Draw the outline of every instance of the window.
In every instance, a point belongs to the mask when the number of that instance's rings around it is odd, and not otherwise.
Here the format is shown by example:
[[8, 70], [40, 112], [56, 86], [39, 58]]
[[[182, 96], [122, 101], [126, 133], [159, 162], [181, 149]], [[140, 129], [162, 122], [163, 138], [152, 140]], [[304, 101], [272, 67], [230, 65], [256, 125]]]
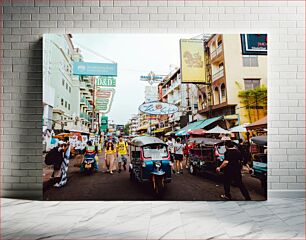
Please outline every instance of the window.
[[225, 85], [226, 84], [222, 83], [220, 88], [221, 90], [221, 100], [222, 102], [226, 102], [226, 90]]
[[62, 86], [65, 86], [65, 81], [66, 80], [62, 79]]
[[245, 90], [248, 90], [256, 88], [260, 86], [260, 79], [244, 79]]
[[68, 90], [68, 84], [66, 82], [66, 90]]
[[67, 101], [65, 101], [65, 108], [67, 108]]
[[69, 85], [69, 93], [71, 93], [71, 87]]
[[64, 105], [64, 101], [62, 97], [61, 102], [62, 107]]
[[243, 56], [243, 66], [246, 67], [258, 67], [258, 56]]
[[219, 66], [219, 68], [220, 70], [224, 68], [224, 63], [220, 63]]
[[70, 110], [70, 104], [68, 104], [68, 110]]

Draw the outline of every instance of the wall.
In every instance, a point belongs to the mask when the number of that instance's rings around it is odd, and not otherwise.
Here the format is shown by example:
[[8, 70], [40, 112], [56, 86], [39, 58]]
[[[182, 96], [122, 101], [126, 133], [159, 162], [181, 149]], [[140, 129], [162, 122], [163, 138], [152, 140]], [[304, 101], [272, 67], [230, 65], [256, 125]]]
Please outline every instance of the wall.
[[90, 1], [28, 0], [3, 0], [1, 9], [3, 21], [2, 38], [3, 42], [1, 50], [2, 61], [1, 112], [1, 141], [2, 197], [23, 197], [40, 198], [42, 194], [42, 159], [41, 155], [42, 99], [42, 34], [47, 33], [114, 32], [185, 32], [198, 34], [202, 32], [214, 33], [265, 32], [269, 33], [269, 66], [268, 70], [269, 104], [269, 194], [283, 194], [290, 197], [305, 190], [304, 168], [305, 126], [305, 107], [304, 70], [305, 42], [304, 1], [171, 1], [138, 1], [130, 0], [122, 1], [94, 0]]
[[[268, 60], [268, 56], [257, 56], [258, 60], [258, 67], [243, 67], [243, 57], [242, 52], [240, 35], [229, 34], [227, 35], [223, 35], [223, 39], [224, 61], [226, 78], [227, 98], [228, 104], [233, 104], [240, 103], [242, 99], [238, 97], [239, 91], [245, 90], [244, 81], [245, 78], [251, 78], [260, 79], [260, 84], [267, 86]], [[251, 121], [249, 120], [248, 115], [246, 108], [241, 108], [241, 103], [237, 107], [237, 113], [240, 114], [240, 119], [241, 123], [248, 123], [253, 122], [257, 120], [256, 109], [250, 110], [251, 114]], [[258, 110], [260, 114], [259, 113], [259, 118], [264, 116], [264, 110]]]

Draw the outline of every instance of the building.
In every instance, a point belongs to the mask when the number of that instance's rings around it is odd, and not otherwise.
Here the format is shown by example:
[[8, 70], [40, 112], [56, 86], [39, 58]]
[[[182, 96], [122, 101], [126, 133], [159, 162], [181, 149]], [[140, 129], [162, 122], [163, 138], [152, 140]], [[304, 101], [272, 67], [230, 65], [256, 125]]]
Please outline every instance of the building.
[[74, 61], [82, 61], [83, 59], [79, 49], [75, 48], [71, 40], [73, 35], [53, 34], [48, 34], [44, 36], [43, 42], [44, 46], [43, 63], [43, 103], [44, 107], [43, 120], [44, 129], [52, 129], [56, 132], [60, 132], [74, 130], [89, 132], [91, 125], [91, 113], [93, 110], [93, 83], [94, 79], [77, 76], [73, 75], [72, 70]]
[[180, 68], [176, 68], [174, 71], [168, 74], [159, 85], [159, 93], [160, 101], [165, 102], [176, 105], [178, 107], [179, 111], [169, 116], [165, 115], [160, 117], [160, 127], [169, 127], [173, 130], [176, 128], [185, 126], [188, 122], [193, 120], [193, 115], [197, 113], [198, 103], [198, 94], [197, 87], [192, 84], [182, 84], [181, 79]]
[[199, 107], [198, 114], [204, 118], [208, 118], [222, 115], [229, 121], [231, 125], [256, 121], [260, 118], [266, 115], [266, 106], [258, 106], [254, 107], [252, 102], [247, 105], [242, 103], [243, 99], [238, 96], [241, 91], [253, 89], [259, 86], [267, 85], [267, 55], [244, 55], [242, 52], [242, 43], [240, 34], [215, 34], [210, 37], [206, 44], [207, 81], [210, 85], [200, 85], [198, 93], [198, 105]]
[[130, 127], [129, 132], [131, 135], [135, 135], [137, 134], [137, 130], [139, 127], [139, 119], [137, 114], [133, 115], [132, 115], [131, 119], [129, 121]]

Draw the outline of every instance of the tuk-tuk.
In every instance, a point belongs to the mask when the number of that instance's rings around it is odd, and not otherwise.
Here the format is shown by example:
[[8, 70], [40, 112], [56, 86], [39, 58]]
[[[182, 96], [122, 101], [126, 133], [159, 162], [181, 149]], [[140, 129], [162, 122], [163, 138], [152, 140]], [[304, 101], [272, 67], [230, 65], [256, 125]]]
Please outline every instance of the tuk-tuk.
[[170, 156], [167, 145], [161, 140], [155, 137], [145, 136], [140, 136], [132, 139], [130, 145], [130, 150], [131, 162], [129, 166], [130, 178], [131, 180], [135, 180], [141, 183], [150, 182], [152, 185], [153, 189], [156, 194], [162, 194], [166, 183], [171, 182], [171, 167]]
[[208, 171], [215, 173], [216, 168], [220, 166], [224, 159], [224, 154], [225, 150], [224, 141], [218, 139], [208, 138], [191, 138], [188, 140], [195, 143], [195, 147], [189, 150], [189, 173], [193, 175], [203, 172]]
[[266, 153], [267, 147], [267, 136], [259, 136], [251, 138], [252, 145], [251, 143], [250, 150], [252, 160], [252, 164], [253, 172], [251, 176], [260, 180], [263, 191], [266, 193], [267, 189], [267, 151]]

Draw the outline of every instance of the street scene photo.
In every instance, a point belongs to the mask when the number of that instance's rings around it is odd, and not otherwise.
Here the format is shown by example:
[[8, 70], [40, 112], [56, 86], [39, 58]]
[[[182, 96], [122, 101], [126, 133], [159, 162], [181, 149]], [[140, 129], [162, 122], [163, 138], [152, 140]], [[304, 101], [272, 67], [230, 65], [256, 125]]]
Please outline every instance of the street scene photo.
[[268, 133], [267, 118], [267, 50], [267, 34], [242, 34], [202, 33], [196, 34], [144, 34], [124, 33], [82, 34], [43, 34], [43, 127], [42, 132], [43, 200], [97, 200], [140, 201], [146, 200], [189, 201], [250, 201], [267, 200], [267, 137]]

